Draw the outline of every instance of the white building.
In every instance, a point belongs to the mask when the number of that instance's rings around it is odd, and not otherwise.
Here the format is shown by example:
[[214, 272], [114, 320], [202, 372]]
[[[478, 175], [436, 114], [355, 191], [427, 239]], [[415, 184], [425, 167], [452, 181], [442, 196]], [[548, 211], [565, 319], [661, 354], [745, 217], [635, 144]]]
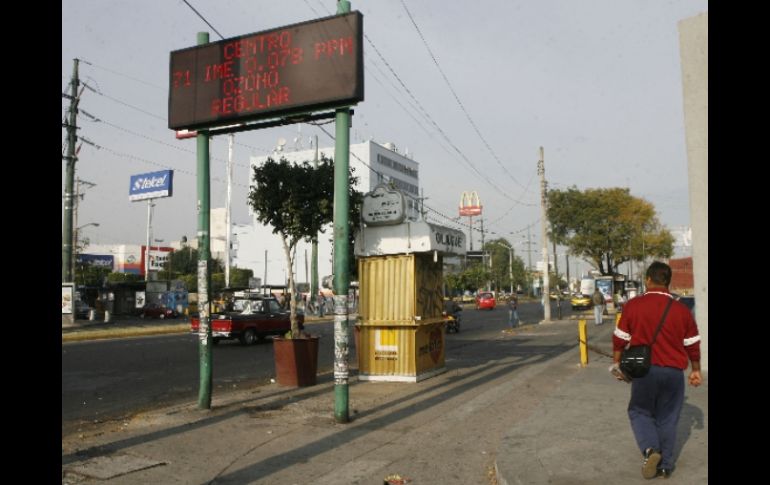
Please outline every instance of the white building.
[[[405, 154], [401, 154], [392, 143], [381, 145], [371, 140], [358, 144], [350, 145], [350, 166], [353, 170], [353, 176], [358, 178], [356, 189], [364, 193], [368, 192], [380, 183], [391, 182], [406, 195], [409, 218], [418, 219], [419, 177], [419, 164]], [[264, 226], [258, 222], [253, 214], [252, 224], [233, 224], [233, 248], [232, 265], [241, 268], [252, 269], [255, 277], [262, 278], [264, 283], [270, 285], [283, 285], [288, 280], [288, 276], [283, 248], [280, 237], [272, 233], [272, 228]], [[333, 258], [332, 254], [333, 238], [331, 225], [319, 238], [319, 277], [332, 274]], [[312, 252], [310, 243], [300, 242], [297, 247], [294, 272], [296, 282], [309, 282]], [[313, 161], [315, 154], [315, 149], [301, 151], [276, 153], [270, 158], [277, 159], [284, 157], [290, 162]], [[319, 148], [319, 159], [322, 154], [335, 159], [334, 147]], [[257, 166], [265, 162], [268, 156], [251, 157], [250, 166]], [[212, 213], [212, 240], [216, 237]]]

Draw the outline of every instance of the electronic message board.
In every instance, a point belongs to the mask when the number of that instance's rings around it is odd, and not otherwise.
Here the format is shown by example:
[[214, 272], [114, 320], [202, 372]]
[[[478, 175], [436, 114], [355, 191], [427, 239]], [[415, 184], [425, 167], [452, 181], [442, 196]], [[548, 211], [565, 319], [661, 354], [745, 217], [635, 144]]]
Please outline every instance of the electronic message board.
[[356, 11], [346, 14], [333, 16], [174, 51], [170, 54], [169, 128], [178, 130], [221, 126], [250, 121], [355, 104], [363, 100], [363, 46], [362, 13]]

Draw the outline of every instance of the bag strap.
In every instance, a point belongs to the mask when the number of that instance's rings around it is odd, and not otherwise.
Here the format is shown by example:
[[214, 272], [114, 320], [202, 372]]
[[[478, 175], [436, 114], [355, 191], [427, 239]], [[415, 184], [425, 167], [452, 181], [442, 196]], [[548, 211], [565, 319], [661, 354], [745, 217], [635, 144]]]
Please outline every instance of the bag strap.
[[666, 306], [660, 321], [659, 325], [658, 325], [650, 345], [651, 346], [653, 345], [662, 326], [664, 322], [668, 312], [672, 304], [674, 298], [670, 298]]

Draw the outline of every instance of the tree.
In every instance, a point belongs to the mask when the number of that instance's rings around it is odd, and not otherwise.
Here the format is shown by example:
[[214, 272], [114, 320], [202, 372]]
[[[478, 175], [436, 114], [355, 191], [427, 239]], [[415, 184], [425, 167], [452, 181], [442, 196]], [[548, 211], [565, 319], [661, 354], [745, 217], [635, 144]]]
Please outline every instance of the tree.
[[[334, 177], [334, 168], [332, 160], [323, 155], [316, 169], [307, 161], [297, 164], [289, 163], [284, 157], [277, 162], [270, 158], [262, 165], [254, 168], [249, 196], [249, 204], [257, 215], [257, 220], [273, 227], [273, 233], [280, 235], [288, 268], [294, 268], [295, 248], [301, 239], [310, 242], [333, 221]], [[348, 183], [350, 199], [348, 219], [353, 227], [358, 223], [360, 207], [355, 201], [361, 199], [361, 194], [353, 188], [357, 180], [350, 173]], [[292, 296], [290, 305], [292, 334], [293, 338], [299, 337], [299, 332], [296, 315], [296, 290], [293, 272], [289, 271], [289, 291]]]
[[249, 269], [244, 269], [235, 267], [231, 267], [230, 276], [230, 286], [235, 288], [236, 287], [248, 287], [249, 283], [249, 279], [253, 277], [253, 270]]
[[493, 287], [498, 291], [501, 289], [510, 289], [511, 285], [515, 287], [520, 284], [526, 284], [526, 272], [523, 260], [514, 253], [512, 265], [509, 264], [510, 258], [510, 250], [511, 244], [504, 238], [500, 238], [486, 242], [483, 249], [491, 259], [490, 278], [493, 283]]
[[569, 247], [571, 253], [591, 261], [603, 275], [615, 274], [620, 264], [627, 261], [643, 261], [647, 256], [666, 258], [672, 255], [674, 239], [670, 232], [659, 224], [653, 205], [643, 199], [631, 196], [628, 188], [587, 189], [581, 192], [574, 186], [563, 191], [549, 190], [547, 215], [551, 229], [550, 233], [556, 243]]

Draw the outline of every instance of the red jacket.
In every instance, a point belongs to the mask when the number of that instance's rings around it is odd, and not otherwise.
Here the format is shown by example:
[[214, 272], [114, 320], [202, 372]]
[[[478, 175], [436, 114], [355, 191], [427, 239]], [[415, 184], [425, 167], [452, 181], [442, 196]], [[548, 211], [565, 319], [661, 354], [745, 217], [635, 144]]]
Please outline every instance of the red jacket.
[[[691, 361], [700, 361], [700, 337], [696, 323], [688, 307], [677, 301], [672, 301], [667, 317], [652, 347], [652, 365], [686, 369]], [[619, 323], [613, 334], [613, 350], [618, 351], [622, 350], [628, 345], [649, 345], [662, 316], [666, 305], [671, 297], [667, 291], [657, 288], [630, 300], [624, 305]]]

